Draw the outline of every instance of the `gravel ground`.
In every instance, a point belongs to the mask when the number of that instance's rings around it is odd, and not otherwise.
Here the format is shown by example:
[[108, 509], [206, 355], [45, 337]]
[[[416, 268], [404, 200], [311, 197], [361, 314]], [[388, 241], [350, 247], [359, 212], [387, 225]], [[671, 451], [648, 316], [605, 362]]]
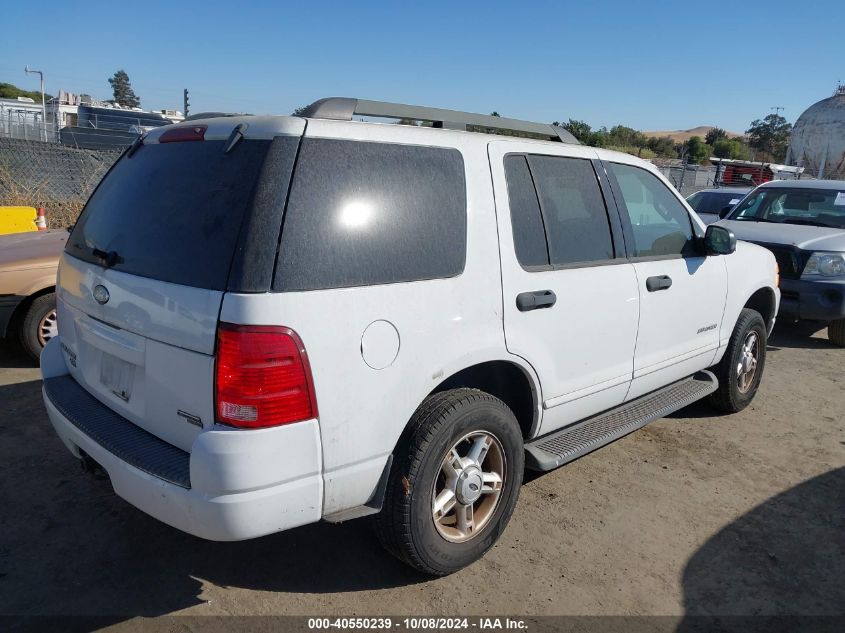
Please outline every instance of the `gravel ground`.
[[177, 615], [376, 614], [493, 614], [664, 615], [845, 614], [845, 350], [830, 346], [823, 331], [811, 337], [785, 327], [772, 336], [763, 384], [751, 408], [733, 416], [716, 416], [706, 405], [696, 404], [554, 472], [528, 477], [511, 523], [498, 545], [479, 563], [452, 576], [434, 580], [420, 576], [382, 552], [366, 519], [340, 525], [318, 524], [248, 542], [210, 543], [188, 536], [150, 518], [115, 496], [107, 482], [84, 473], [53, 433], [42, 406], [37, 369], [6, 344], [0, 350], [0, 614], [108, 615], [120, 622], [139, 616]]

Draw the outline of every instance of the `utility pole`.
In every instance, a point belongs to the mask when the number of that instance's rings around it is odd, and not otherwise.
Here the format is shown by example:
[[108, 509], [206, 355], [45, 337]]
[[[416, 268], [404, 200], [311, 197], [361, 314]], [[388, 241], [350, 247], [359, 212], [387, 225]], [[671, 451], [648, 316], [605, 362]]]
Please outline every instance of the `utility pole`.
[[189, 107], [189, 92], [187, 88], [185, 88], [183, 94], [183, 101], [184, 115], [187, 119]]
[[43, 72], [39, 70], [31, 70], [27, 64], [25, 67], [25, 73], [30, 74], [39, 74], [40, 78], [40, 89], [42, 101], [42, 126], [44, 134], [44, 141], [47, 141], [46, 118], [46, 110], [44, 86], [44, 81]]

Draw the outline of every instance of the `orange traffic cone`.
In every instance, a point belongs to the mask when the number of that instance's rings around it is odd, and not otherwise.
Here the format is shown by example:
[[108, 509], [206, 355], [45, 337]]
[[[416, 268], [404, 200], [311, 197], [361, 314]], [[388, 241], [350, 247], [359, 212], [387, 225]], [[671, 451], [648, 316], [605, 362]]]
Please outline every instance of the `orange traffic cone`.
[[46, 216], [45, 213], [46, 213], [44, 208], [37, 208], [37, 214], [36, 225], [38, 231], [47, 230]]

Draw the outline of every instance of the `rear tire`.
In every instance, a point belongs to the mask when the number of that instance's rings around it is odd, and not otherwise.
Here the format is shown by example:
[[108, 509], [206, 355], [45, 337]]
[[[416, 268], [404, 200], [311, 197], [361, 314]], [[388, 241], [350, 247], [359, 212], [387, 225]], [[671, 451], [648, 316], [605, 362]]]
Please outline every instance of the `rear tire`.
[[515, 416], [503, 402], [489, 394], [475, 389], [460, 388], [435, 394], [426, 399], [414, 414], [395, 452], [382, 511], [376, 518], [376, 531], [383, 546], [396, 557], [426, 574], [441, 576], [455, 572], [481, 558], [496, 542], [508, 523], [517, 501], [524, 471], [524, 451], [521, 431]]
[[30, 305], [21, 323], [19, 334], [21, 343], [26, 353], [37, 362], [40, 356], [41, 351], [48, 341], [57, 334], [56, 323], [56, 304], [55, 293], [50, 292], [34, 299]]
[[828, 326], [828, 337], [830, 342], [838, 346], [845, 347], [845, 317], [831, 322]]
[[766, 355], [767, 333], [764, 320], [758, 312], [750, 309], [743, 309], [732, 333], [728, 347], [721, 361], [711, 369], [719, 381], [719, 387], [709, 398], [712, 405], [725, 412], [734, 413], [742, 410], [750, 404], [756, 393], [762, 377]]

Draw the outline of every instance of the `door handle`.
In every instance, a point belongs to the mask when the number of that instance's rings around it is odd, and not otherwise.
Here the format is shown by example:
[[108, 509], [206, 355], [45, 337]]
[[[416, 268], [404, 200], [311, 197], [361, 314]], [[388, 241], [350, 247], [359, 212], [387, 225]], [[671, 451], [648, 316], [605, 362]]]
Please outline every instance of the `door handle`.
[[538, 290], [540, 291], [525, 292], [518, 294], [516, 298], [516, 304], [518, 309], [523, 312], [541, 308], [548, 308], [553, 306], [556, 302], [556, 294], [551, 290]]
[[646, 286], [648, 291], [653, 292], [670, 288], [672, 284], [672, 279], [667, 275], [660, 276], [653, 276], [646, 279]]

